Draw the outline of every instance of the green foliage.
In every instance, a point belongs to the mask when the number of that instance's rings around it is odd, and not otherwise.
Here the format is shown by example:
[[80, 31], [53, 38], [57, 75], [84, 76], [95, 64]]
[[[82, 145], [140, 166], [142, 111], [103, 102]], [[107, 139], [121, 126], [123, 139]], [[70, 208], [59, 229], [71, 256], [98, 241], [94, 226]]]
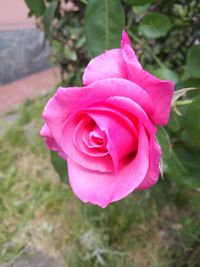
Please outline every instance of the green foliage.
[[156, 0], [126, 0], [124, 1], [131, 5], [136, 6], [140, 6], [149, 4], [155, 1]]
[[[178, 88], [199, 86], [199, 47], [198, 42], [199, 38], [198, 23], [198, 11], [200, 7], [198, 2], [194, 0], [190, 1], [186, 4], [172, 1], [134, 0], [117, 1], [111, 0], [104, 0], [100, 1], [94, 0], [87, 1], [87, 0], [80, 1], [72, 0], [69, 6], [66, 1], [40, 1], [26, 0], [31, 12], [30, 15], [34, 15], [41, 18], [38, 24], [40, 28], [45, 30], [46, 36], [51, 42], [53, 49], [53, 63], [60, 64], [62, 79], [66, 79], [66, 73], [71, 73], [68, 76], [68, 83], [72, 84], [75, 80], [80, 83], [80, 78], [82, 69], [87, 64], [89, 56], [98, 54], [105, 50], [119, 46], [121, 30], [125, 25], [125, 28], [135, 41], [134, 46], [141, 62], [149, 71], [156, 74], [159, 78], [171, 79], [175, 82]], [[124, 12], [126, 18], [126, 22], [124, 25]], [[191, 83], [192, 77], [197, 80]], [[189, 81], [190, 85], [183, 85]], [[87, 47], [89, 53], [84, 49]], [[85, 35], [83, 30], [85, 27]]]
[[162, 157], [164, 165], [164, 167], [163, 165], [164, 171], [168, 168], [168, 162], [171, 157], [173, 152], [172, 151], [172, 146], [170, 140], [170, 138], [167, 132], [164, 127], [159, 127], [158, 131], [156, 135], [157, 138], [159, 143], [162, 147]]
[[30, 12], [32, 12], [34, 14], [38, 17], [43, 15], [45, 10], [45, 5], [44, 0], [25, 0], [25, 2], [30, 10]]
[[199, 96], [194, 99], [194, 100], [189, 106], [185, 114], [184, 119], [184, 123], [185, 129], [183, 133], [183, 139], [185, 143], [196, 150], [196, 149], [200, 150], [200, 96]]
[[176, 72], [169, 69], [165, 67], [162, 67], [158, 69], [154, 72], [154, 75], [161, 79], [166, 80], [172, 80], [176, 85], [178, 82], [179, 78]]
[[157, 38], [165, 36], [171, 28], [172, 26], [172, 24], [169, 18], [165, 15], [159, 13], [153, 12], [148, 14], [142, 19], [142, 20], [139, 28], [140, 32], [148, 38]]
[[[60, 65], [62, 82], [66, 82], [66, 75], [68, 80], [66, 84], [73, 84], [74, 80], [78, 84], [80, 84], [80, 78], [82, 70], [81, 68], [86, 65], [88, 58], [86, 54], [85, 47], [85, 36], [83, 33], [83, 21], [85, 6], [84, 1], [67, 1], [49, 0], [44, 1], [45, 5], [43, 12], [41, 12], [37, 21], [37, 26], [45, 32], [45, 37], [49, 42], [52, 47], [52, 62], [56, 65]], [[36, 6], [39, 10], [39, 2], [34, 0], [29, 0], [30, 5], [29, 6], [30, 11], [28, 15], [38, 17], [37, 11], [32, 10], [30, 6]]]
[[200, 182], [199, 169], [200, 157], [198, 152], [194, 151], [193, 151], [182, 145], [177, 145], [175, 148], [176, 153], [181, 165], [182, 165], [182, 171], [180, 177], [177, 177], [181, 180], [179, 182], [195, 190], [199, 191], [200, 189]]
[[118, 47], [120, 42], [122, 30], [125, 26], [125, 22], [124, 11], [120, 2], [120, 0], [101, 0], [103, 1], [95, 0], [90, 0], [88, 3], [85, 15], [85, 31], [86, 39], [89, 51], [93, 56], [97, 55], [101, 53], [106, 50], [113, 48]]
[[[199, 190], [200, 188], [199, 166], [200, 160], [199, 154], [197, 150], [198, 146], [196, 144], [196, 149], [192, 151], [192, 150], [187, 148], [184, 144], [180, 142], [180, 136], [184, 134], [185, 137], [185, 131], [189, 131], [191, 134], [190, 139], [187, 139], [187, 141], [191, 147], [191, 142], [198, 140], [199, 142], [199, 134], [197, 139], [195, 136], [196, 126], [200, 124], [196, 123], [194, 127], [194, 133], [190, 128], [191, 118], [189, 115], [189, 122], [187, 122], [188, 112], [192, 112], [190, 110], [197, 107], [197, 104], [199, 100], [198, 96], [194, 102], [194, 106], [192, 109], [192, 105], [188, 108], [184, 115], [183, 122], [179, 121], [174, 113], [172, 114], [171, 119], [173, 119], [173, 123], [169, 124], [169, 128], [175, 135], [173, 140], [174, 144], [173, 145], [169, 135], [165, 129], [160, 127], [157, 136], [159, 142], [162, 148], [162, 162], [161, 160], [162, 165], [161, 167], [165, 174], [166, 175], [179, 186], [187, 186], [195, 190]], [[190, 123], [186, 129], [184, 125]], [[181, 130], [183, 125], [185, 129]], [[179, 139], [176, 140], [177, 135]], [[186, 142], [186, 140], [183, 141]]]
[[66, 182], [68, 181], [67, 172], [67, 164], [65, 160], [60, 157], [59, 157], [57, 153], [53, 151], [51, 151], [51, 161], [60, 178], [61, 181]]
[[187, 59], [187, 69], [189, 73], [190, 73], [192, 77], [196, 78], [200, 78], [200, 45], [194, 45], [188, 50]]
[[[198, 22], [198, 9], [200, 8], [200, 4], [193, 0], [188, 2], [188, 5], [181, 3], [177, 3], [173, 1], [156, 1], [149, 5], [145, 6], [135, 6], [131, 9], [127, 9], [127, 29], [134, 41], [133, 45], [143, 65], [147, 69], [154, 74], [157, 69], [159, 77], [171, 76], [175, 82], [178, 88], [185, 87], [199, 87], [193, 83], [188, 86], [182, 84], [192, 77], [187, 67], [186, 69], [187, 53], [196, 41], [197, 45], [199, 39]], [[141, 29], [147, 17], [147, 23], [144, 24], [145, 34]], [[158, 35], [161, 34], [159, 38], [152, 38], [157, 36], [157, 32], [158, 30]], [[155, 18], [163, 18], [164, 15], [164, 19], [159, 21]], [[152, 18], [152, 14], [156, 13], [155, 17]], [[176, 77], [170, 73], [172, 71]], [[165, 22], [165, 18], [168, 22]]]
[[52, 24], [53, 19], [55, 14], [56, 9], [58, 4], [57, 1], [52, 1], [49, 5], [45, 11], [44, 16], [44, 20], [45, 34], [46, 38], [50, 39], [51, 38]]

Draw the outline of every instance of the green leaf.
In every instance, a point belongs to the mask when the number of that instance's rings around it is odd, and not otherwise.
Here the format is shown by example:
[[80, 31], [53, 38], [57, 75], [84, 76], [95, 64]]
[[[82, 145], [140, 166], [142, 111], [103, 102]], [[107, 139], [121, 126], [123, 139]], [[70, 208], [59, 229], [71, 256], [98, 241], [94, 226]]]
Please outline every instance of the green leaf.
[[172, 26], [172, 24], [168, 16], [159, 13], [153, 12], [148, 14], [143, 18], [139, 27], [140, 33], [147, 37], [148, 38], [157, 38], [166, 36], [166, 35], [171, 28]]
[[187, 61], [186, 63], [187, 69], [191, 76], [195, 78], [200, 78], [200, 45], [193, 45], [189, 50], [187, 56]]
[[154, 73], [154, 75], [161, 79], [168, 80], [172, 80], [175, 84], [178, 83], [179, 78], [176, 72], [164, 67], [157, 69]]
[[194, 99], [194, 100], [189, 106], [184, 117], [184, 126], [185, 130], [182, 136], [182, 138], [186, 145], [195, 149], [199, 149], [200, 151], [200, 96], [199, 96]]
[[200, 79], [191, 78], [184, 80], [181, 78], [182, 81], [176, 86], [178, 88], [176, 89], [186, 88], [193, 87], [200, 88]]
[[168, 164], [169, 160], [171, 157], [172, 153], [172, 149], [171, 144], [168, 133], [167, 132], [164, 127], [159, 127], [156, 136], [157, 140], [160, 145], [162, 149], [162, 157], [160, 163], [160, 169], [161, 177], [163, 177], [163, 174], [167, 172], [169, 167]]
[[181, 128], [180, 118], [181, 117], [176, 114], [178, 113], [176, 113], [172, 110], [167, 126], [166, 125], [167, 129], [168, 129], [172, 132], [175, 133], [179, 132]]
[[53, 1], [55, 2], [51, 2], [48, 7], [45, 11], [44, 16], [44, 24], [45, 32], [45, 36], [47, 39], [51, 39], [52, 23], [55, 13], [58, 3], [57, 1]]
[[188, 186], [193, 189], [200, 190], [200, 183], [199, 170], [200, 158], [199, 153], [194, 153], [189, 150], [185, 148], [183, 144], [179, 144], [178, 146], [172, 147], [169, 136], [167, 132], [163, 127], [159, 127], [157, 135], [156, 135], [159, 143], [162, 149], [162, 153], [163, 169], [168, 178], [181, 186]]
[[[135, 16], [135, 15], [137, 16], [141, 15], [142, 16], [146, 13], [149, 7], [149, 4], [140, 6], [134, 5], [132, 8], [133, 12], [132, 15]], [[137, 30], [137, 26], [135, 24], [131, 26], [130, 29], [131, 31], [131, 27], [132, 27], [134, 26]]]
[[[184, 173], [185, 175], [185, 170], [183, 165], [182, 164], [179, 160], [175, 152], [173, 151], [171, 143], [169, 136], [167, 132], [164, 127], [159, 127], [158, 129], [157, 136], [156, 134], [159, 144], [161, 145], [162, 151], [162, 158], [163, 170], [165, 174], [164, 176], [164, 178], [166, 174], [169, 178], [171, 180], [181, 185], [185, 185], [182, 180]], [[161, 172], [162, 174], [162, 169]]]
[[85, 30], [86, 40], [88, 47], [89, 52], [92, 56], [96, 56], [104, 51], [112, 48], [119, 47], [121, 36], [122, 30], [125, 24], [125, 18], [124, 11], [121, 4], [120, 0], [90, 0], [88, 3], [85, 16]]
[[125, 0], [125, 2], [131, 5], [136, 6], [140, 6], [149, 4], [155, 1], [156, 0]]
[[180, 161], [183, 166], [184, 166], [185, 170], [185, 175], [184, 173], [181, 177], [183, 183], [188, 186], [197, 190], [200, 190], [200, 177], [199, 173], [200, 159], [200, 155], [194, 151], [192, 151], [188, 149], [184, 146], [180, 144], [174, 148], [176, 152], [176, 154]]
[[38, 16], [42, 16], [44, 13], [45, 9], [45, 5], [43, 0], [25, 0], [25, 2], [28, 7], [32, 13], [38, 17]]
[[54, 167], [54, 168], [58, 174], [60, 178], [60, 179], [62, 182], [66, 182], [68, 181], [67, 170], [67, 162], [63, 159], [60, 157], [59, 157], [57, 153], [53, 151], [51, 151], [51, 161]]
[[169, 136], [167, 132], [163, 127], [159, 127], [156, 135], [158, 142], [160, 145], [162, 149], [162, 155], [163, 171], [166, 172], [167, 172], [168, 168], [169, 168], [168, 163], [170, 158], [172, 154], [172, 149], [170, 140]]
[[174, 150], [173, 149], [172, 154], [168, 161], [168, 165], [167, 174], [170, 180], [171, 180], [180, 185], [185, 186], [185, 179], [182, 179], [185, 177], [186, 173], [186, 171], [183, 165], [177, 156]]

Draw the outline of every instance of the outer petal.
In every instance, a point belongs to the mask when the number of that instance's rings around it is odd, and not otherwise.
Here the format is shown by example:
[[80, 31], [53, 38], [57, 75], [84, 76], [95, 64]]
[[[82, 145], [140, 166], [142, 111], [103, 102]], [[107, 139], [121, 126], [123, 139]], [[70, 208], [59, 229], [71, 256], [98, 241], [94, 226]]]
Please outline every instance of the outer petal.
[[142, 68], [133, 49], [132, 48], [131, 43], [127, 34], [124, 30], [122, 34], [121, 45], [121, 49], [113, 49], [106, 52], [96, 57], [90, 61], [84, 72], [83, 77], [83, 84], [86, 85], [99, 80], [109, 78], [122, 78], [126, 79], [127, 77], [127, 69], [126, 64], [128, 63], [132, 65], [132, 66], [140, 69]]
[[170, 81], [160, 80], [154, 76], [142, 69], [141, 65], [138, 61], [134, 51], [132, 48], [131, 43], [128, 36], [125, 30], [122, 35], [121, 45], [122, 53], [123, 58], [126, 63], [127, 78], [142, 87], [150, 96], [154, 102], [156, 108], [155, 113], [152, 118], [156, 124], [164, 125], [167, 123], [170, 111], [172, 97], [174, 89], [174, 84]]
[[60, 146], [61, 139], [62, 135], [62, 128], [68, 114], [66, 109], [64, 105], [62, 105], [58, 100], [57, 102], [56, 96], [53, 96], [47, 103], [43, 112], [43, 117], [50, 130], [52, 135], [59, 146]]
[[96, 57], [90, 61], [85, 70], [83, 76], [83, 84], [86, 85], [102, 79], [111, 78], [125, 78], [127, 77], [126, 72], [126, 66], [124, 61], [122, 55], [121, 49], [112, 49]]
[[[136, 84], [127, 80], [119, 78], [111, 78], [97, 81], [85, 87], [60, 88], [58, 90], [54, 98], [53, 103], [48, 103], [48, 106], [45, 108], [44, 117], [46, 120], [50, 119], [54, 115], [54, 111], [52, 111], [53, 114], [48, 114], [48, 110], [57, 108], [54, 102], [56, 101], [57, 103], [63, 111], [64, 116], [65, 116], [74, 112], [77, 112], [87, 107], [94, 106], [98, 103], [104, 102], [108, 97], [115, 96], [123, 96], [131, 99], [137, 103], [150, 115], [154, 113], [155, 108], [153, 103], [146, 91]], [[60, 118], [60, 113], [57, 111], [55, 116]]]
[[159, 166], [161, 155], [161, 149], [159, 145], [160, 144], [157, 144], [155, 140], [151, 140], [150, 145], [150, 151], [149, 168], [145, 178], [142, 182], [138, 187], [137, 189], [147, 189], [151, 187], [156, 184], [159, 178], [160, 172]]
[[148, 169], [149, 163], [149, 152], [148, 139], [143, 126], [139, 125], [139, 138], [138, 151], [136, 156], [134, 160], [123, 168], [120, 171], [117, 175], [105, 173], [105, 174], [90, 171], [80, 166], [70, 159], [68, 159], [69, 180], [73, 190], [76, 195], [85, 203], [89, 202], [93, 204], [96, 204], [102, 207], [106, 207], [110, 203], [122, 199], [138, 187], [146, 175]]
[[133, 67], [140, 69], [142, 69], [142, 67], [138, 60], [134, 50], [133, 49], [129, 38], [126, 32], [124, 31], [123, 30], [121, 42], [122, 55], [125, 62], [129, 64]]
[[169, 117], [171, 104], [172, 97], [174, 89], [174, 85], [172, 81], [162, 80], [160, 80], [154, 76], [144, 70], [141, 70], [137, 68], [133, 68], [131, 64], [127, 64], [128, 79], [132, 81], [137, 84], [147, 92], [155, 104], [156, 110], [155, 108], [155, 112], [152, 117], [152, 118], [156, 124], [163, 125], [167, 123]]
[[43, 137], [48, 148], [54, 151], [58, 151], [59, 149], [59, 148], [49, 129], [46, 123], [45, 123], [41, 130], [40, 131], [40, 135]]

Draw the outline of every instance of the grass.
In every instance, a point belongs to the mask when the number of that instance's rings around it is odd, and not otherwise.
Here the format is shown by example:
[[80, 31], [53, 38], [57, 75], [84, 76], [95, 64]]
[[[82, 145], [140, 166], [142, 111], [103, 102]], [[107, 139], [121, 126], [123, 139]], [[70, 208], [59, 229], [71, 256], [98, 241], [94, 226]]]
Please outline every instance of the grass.
[[47, 97], [43, 97], [34, 101], [28, 101], [20, 110], [16, 121], [6, 126], [5, 121], [1, 120], [4, 125], [4, 132], [0, 137], [0, 263], [13, 261], [28, 249], [32, 248], [45, 254], [54, 257], [69, 267], [97, 267], [104, 266], [113, 267], [198, 267], [200, 250], [199, 203], [200, 198], [198, 194], [188, 189], [180, 188], [175, 184], [166, 179], [159, 182], [153, 189], [146, 191], [136, 192], [120, 202], [114, 203], [104, 210], [94, 206], [82, 204], [72, 193], [69, 186], [60, 182], [50, 162], [49, 153], [44, 146], [43, 141], [39, 138], [38, 133], [42, 124], [41, 113]]

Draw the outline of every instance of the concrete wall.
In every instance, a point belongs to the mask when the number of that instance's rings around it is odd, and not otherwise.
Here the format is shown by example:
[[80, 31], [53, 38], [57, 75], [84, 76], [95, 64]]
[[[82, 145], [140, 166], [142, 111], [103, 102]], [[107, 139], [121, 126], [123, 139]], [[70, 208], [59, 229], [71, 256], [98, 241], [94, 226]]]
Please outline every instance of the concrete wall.
[[40, 30], [32, 28], [32, 29], [15, 30], [9, 31], [0, 32], [0, 85], [10, 82], [23, 77], [27, 75], [44, 69], [50, 66], [50, 62], [49, 58], [50, 52], [49, 46], [44, 49], [43, 44], [44, 35]]
[[50, 53], [50, 49], [48, 46], [44, 49], [43, 45], [43, 41], [44, 37], [43, 33], [35, 27], [35, 23], [34, 18], [27, 18], [28, 10], [23, 0], [0, 0], [0, 85], [11, 82], [15, 80], [44, 69], [50, 66], [50, 62], [49, 57]]

